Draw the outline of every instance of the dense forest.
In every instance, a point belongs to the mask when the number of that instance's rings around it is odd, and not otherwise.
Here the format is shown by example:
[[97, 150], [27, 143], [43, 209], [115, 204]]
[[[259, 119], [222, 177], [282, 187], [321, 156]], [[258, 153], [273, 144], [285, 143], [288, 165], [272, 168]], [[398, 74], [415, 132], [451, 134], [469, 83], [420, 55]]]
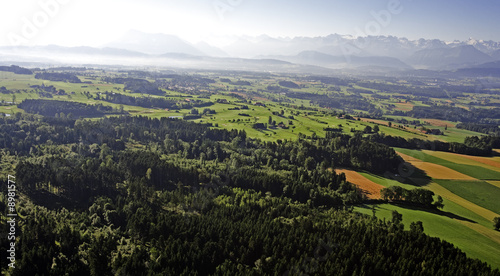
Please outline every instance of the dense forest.
[[299, 85], [294, 82], [290, 81], [280, 81], [279, 84], [281, 86], [293, 89], [299, 89], [300, 87]]
[[145, 79], [136, 78], [128, 77], [119, 77], [115, 78], [109, 77], [103, 77], [102, 80], [108, 83], [119, 84], [124, 84], [124, 89], [132, 92], [133, 93], [140, 93], [154, 95], [165, 95], [165, 92], [159, 89], [159, 84], [155, 82], [155, 83], [149, 81]]
[[121, 94], [117, 93], [110, 93], [106, 92], [103, 97], [99, 97], [105, 101], [117, 104], [145, 107], [146, 108], [159, 108], [178, 109], [177, 101], [169, 100], [164, 98], [150, 97], [134, 97]]
[[456, 125], [456, 128], [469, 130], [472, 131], [483, 133], [496, 136], [500, 136], [500, 129], [498, 124], [490, 124], [470, 123], [460, 123]]
[[461, 154], [480, 156], [492, 156], [492, 148], [499, 148], [500, 144], [500, 138], [488, 136], [480, 137], [474, 136], [470, 137], [466, 137], [464, 143], [452, 142], [445, 142], [437, 140], [431, 141], [414, 138], [408, 139], [398, 136], [394, 136], [376, 133], [368, 137], [371, 141], [387, 145], [391, 147], [398, 147], [410, 149], [418, 149], [449, 152]]
[[86, 117], [99, 117], [105, 114], [122, 113], [122, 112], [114, 110], [112, 107], [102, 105], [102, 104], [91, 105], [82, 103], [74, 102], [53, 100], [31, 99], [26, 99], [21, 102], [18, 107], [29, 113], [38, 114], [45, 116], [49, 116], [53, 117], [60, 116], [67, 116], [71, 118]]
[[131, 91], [133, 93], [139, 93], [155, 95], [165, 95], [165, 92], [160, 89], [159, 88], [158, 84], [149, 82], [148, 80], [138, 79], [131, 79], [133, 80], [128, 80], [124, 82], [124, 89], [127, 90]]
[[17, 74], [31, 75], [33, 74], [32, 70], [14, 65], [10, 65], [12, 66], [0, 66], [0, 71], [11, 72]]
[[9, 91], [6, 87], [2, 86], [0, 88], [0, 93], [5, 94], [13, 94], [14, 92], [10, 90]]
[[48, 80], [53, 81], [59, 81], [73, 83], [81, 83], [81, 81], [76, 75], [69, 73], [57, 73], [41, 72], [35, 74], [35, 78], [38, 79]]
[[490, 109], [479, 108], [468, 110], [459, 107], [443, 106], [444, 105], [439, 106], [435, 105], [436, 106], [414, 106], [412, 110], [406, 113], [408, 115], [417, 118], [429, 118], [445, 120], [457, 122], [468, 123], [473, 122], [477, 123], [486, 121], [487, 123], [488, 119], [500, 119], [500, 108], [496, 108]]
[[[174, 119], [121, 116], [96, 120], [47, 117], [18, 113], [10, 117], [0, 117], [0, 145], [3, 160], [13, 155], [19, 160], [15, 170], [17, 188], [22, 194], [18, 203], [18, 212], [24, 219], [19, 223], [17, 249], [18, 259], [12, 275], [228, 275], [398, 275], [410, 272], [417, 275], [500, 275], [498, 270], [493, 271], [485, 263], [470, 259], [452, 244], [424, 235], [422, 222], [411, 223], [410, 231], [405, 231], [399, 214], [395, 213], [389, 222], [349, 211], [351, 205], [361, 203], [365, 198], [355, 186], [346, 181], [344, 174], [336, 174], [332, 168], [339, 167], [363, 169], [374, 173], [395, 172], [402, 160], [390, 147], [357, 134], [353, 136], [329, 132], [326, 138], [301, 138], [297, 141], [264, 142], [248, 138], [244, 131], [230, 131]], [[6, 239], [1, 239], [0, 250], [3, 259], [8, 246]], [[422, 192], [425, 205], [432, 199], [432, 194]], [[5, 214], [5, 200], [3, 191], [0, 209]]]

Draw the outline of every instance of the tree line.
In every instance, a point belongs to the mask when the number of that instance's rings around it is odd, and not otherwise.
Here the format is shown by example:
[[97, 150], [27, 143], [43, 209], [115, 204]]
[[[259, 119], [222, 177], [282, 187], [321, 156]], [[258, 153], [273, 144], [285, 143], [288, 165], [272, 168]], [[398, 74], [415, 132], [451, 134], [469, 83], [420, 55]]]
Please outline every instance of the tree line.
[[17, 74], [31, 75], [33, 74], [32, 70], [14, 65], [10, 65], [12, 66], [0, 66], [0, 71], [11, 72]]
[[159, 108], [178, 109], [177, 101], [165, 99], [166, 98], [150, 97], [137, 97], [129, 96], [117, 93], [110, 93], [106, 92], [102, 98], [102, 100], [113, 103], [126, 105], [137, 106], [148, 108]]
[[38, 114], [45, 116], [49, 116], [53, 117], [62, 115], [61, 113], [65, 116], [69, 116], [73, 118], [84, 117], [100, 117], [105, 114], [120, 113], [120, 111], [116, 110], [109, 106], [105, 106], [101, 104], [92, 105], [76, 102], [63, 101], [55, 100], [33, 99], [25, 99], [17, 106], [21, 109], [29, 113]]
[[35, 74], [35, 78], [38, 79], [48, 80], [53, 81], [57, 81], [73, 83], [81, 83], [81, 80], [75, 75], [71, 73], [57, 73], [41, 72]]
[[434, 201], [434, 192], [424, 189], [420, 188], [408, 190], [403, 188], [399, 186], [393, 186], [381, 189], [380, 193], [383, 200], [397, 202], [406, 202], [421, 205], [428, 208], [444, 208], [442, 196], [438, 196], [436, 201]]
[[407, 139], [397, 136], [386, 135], [382, 133], [376, 133], [369, 136], [369, 139], [374, 142], [381, 143], [393, 147], [397, 147], [411, 149], [417, 149], [448, 152], [462, 154], [481, 156], [491, 156], [492, 152], [492, 148], [500, 146], [496, 141], [498, 140], [492, 137], [488, 138], [483, 137], [479, 138], [475, 136], [471, 137], [466, 137], [464, 143], [452, 142], [445, 142], [437, 140], [431, 141], [414, 138]]

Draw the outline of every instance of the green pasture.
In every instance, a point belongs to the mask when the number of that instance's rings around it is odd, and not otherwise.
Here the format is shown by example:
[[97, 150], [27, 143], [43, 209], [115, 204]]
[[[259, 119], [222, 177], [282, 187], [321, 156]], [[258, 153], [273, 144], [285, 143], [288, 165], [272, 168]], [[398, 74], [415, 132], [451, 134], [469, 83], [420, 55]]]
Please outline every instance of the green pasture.
[[[483, 235], [461, 223], [457, 220], [475, 221], [473, 219], [460, 217], [446, 211], [447, 210], [431, 212], [422, 209], [406, 207], [401, 207], [389, 204], [375, 205], [376, 217], [387, 220], [391, 220], [392, 216], [392, 211], [395, 210], [403, 215], [403, 222], [405, 225], [405, 229], [409, 229], [411, 222], [422, 221], [425, 233], [431, 236], [438, 237], [447, 241], [453, 244], [465, 252], [469, 257], [476, 258], [487, 262], [495, 268], [500, 268], [500, 259], [496, 256], [500, 256], [500, 244], [495, 242]], [[355, 211], [370, 215], [372, 215], [372, 204], [360, 207], [356, 207]], [[448, 200], [445, 205], [449, 204]], [[454, 208], [460, 208], [455, 206]]]
[[463, 198], [480, 206], [490, 210], [500, 215], [500, 188], [483, 181], [473, 181], [441, 180], [434, 180], [435, 182], [457, 195]]

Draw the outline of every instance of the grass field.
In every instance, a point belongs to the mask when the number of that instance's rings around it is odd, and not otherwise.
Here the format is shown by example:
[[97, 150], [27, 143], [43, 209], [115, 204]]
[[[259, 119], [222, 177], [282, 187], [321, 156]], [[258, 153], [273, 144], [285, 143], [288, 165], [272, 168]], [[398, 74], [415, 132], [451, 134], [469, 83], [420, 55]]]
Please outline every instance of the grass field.
[[430, 190], [446, 199], [455, 203], [485, 219], [491, 224], [493, 218], [497, 216], [495, 212], [480, 206], [452, 192], [444, 187], [440, 185], [435, 182], [433, 182], [428, 185], [425, 188]]
[[[423, 210], [401, 207], [387, 204], [376, 205], [376, 216], [387, 220], [391, 219], [393, 210], [397, 211], [403, 215], [403, 222], [408, 230], [411, 222], [423, 221], [424, 231], [428, 235], [441, 238], [452, 243], [456, 246], [464, 251], [470, 257], [477, 258], [481, 260], [486, 261], [495, 268], [500, 268], [500, 259], [497, 257], [500, 252], [500, 243], [496, 242], [489, 237], [479, 231], [468, 226], [465, 220], [458, 219], [448, 213], [446, 209], [442, 212], [438, 212], [434, 213]], [[371, 215], [372, 211], [370, 206], [354, 208], [355, 210], [366, 214]], [[477, 228], [483, 230], [485, 227], [477, 223], [471, 223]], [[489, 235], [494, 236], [494, 230], [484, 231]]]
[[490, 184], [495, 186], [499, 188], [500, 188], [500, 181], [485, 181], [489, 183], [490, 183]]
[[490, 210], [494, 212], [500, 217], [500, 202], [499, 198], [500, 192], [500, 188], [483, 181], [465, 181], [443, 180], [435, 180], [438, 184], [449, 190], [455, 194], [480, 206]]
[[[225, 99], [234, 104], [216, 104], [208, 108], [216, 110], [216, 115], [205, 117], [195, 122], [209, 122], [222, 128], [230, 129], [245, 130], [249, 136], [268, 141], [274, 141], [278, 139], [297, 139], [299, 133], [324, 137], [325, 133], [324, 128], [342, 126], [344, 133], [351, 134], [351, 129], [362, 132], [366, 126], [375, 127], [372, 123], [341, 119], [331, 116], [325, 116], [321, 112], [311, 112], [307, 110], [301, 110], [300, 106], [318, 108], [311, 105], [310, 100], [288, 99], [291, 104], [283, 107], [279, 102], [274, 102], [269, 99], [287, 98], [275, 93], [266, 92], [267, 85], [275, 85], [278, 80], [287, 78], [275, 76], [271, 78], [255, 79], [245, 79], [251, 82], [252, 86], [244, 87], [248, 91], [261, 91], [258, 96], [244, 92], [231, 92], [242, 88], [236, 85], [217, 82], [209, 86], [214, 89], [224, 88], [228, 91], [213, 94], [210, 99], [213, 103], [217, 99]], [[92, 83], [73, 83], [59, 82], [35, 79], [33, 75], [18, 75], [8, 72], [0, 72], [0, 85], [12, 90], [19, 90], [19, 94], [15, 92], [16, 104], [27, 98], [39, 98], [38, 93], [30, 93], [32, 85], [53, 85], [58, 89], [63, 89], [70, 95], [54, 96], [53, 100], [63, 100], [80, 102], [90, 104], [98, 103], [119, 109], [119, 105], [87, 98], [82, 92], [88, 92], [93, 95], [107, 91], [120, 93], [130, 96], [141, 97], [141, 94], [123, 91], [124, 84], [111, 84], [102, 82], [99, 77], [95, 78], [90, 78], [80, 75], [79, 78], [83, 81], [88, 81]], [[174, 116], [183, 116], [190, 110], [181, 110], [177, 113], [158, 109], [151, 109], [125, 105], [123, 109], [133, 115], [143, 115], [155, 118]], [[388, 127], [387, 122], [379, 126], [381, 132], [387, 135], [400, 136], [407, 138], [434, 139], [434, 137], [422, 134], [412, 128], [408, 128], [406, 131], [395, 127]], [[292, 113], [294, 113], [293, 125], [286, 129], [274, 129], [258, 130], [251, 128], [255, 122], [267, 123], [269, 115], [278, 123], [282, 121], [286, 126]], [[235, 103], [238, 99], [228, 93], [236, 93], [247, 98], [254, 103], [258, 101], [265, 103], [268, 107], [260, 107], [249, 104], [250, 109], [245, 111], [229, 110], [230, 107], [242, 106]], [[322, 94], [327, 93], [327, 89], [318, 83], [310, 82], [304, 82], [305, 88], [301, 88], [301, 92], [317, 93]], [[14, 105], [0, 106], [0, 113], [11, 114], [22, 111]], [[193, 96], [185, 93], [165, 90], [168, 98], [174, 97], [180, 99]], [[115, 72], [90, 71], [94, 76], [116, 76]], [[12, 94], [0, 94], [0, 100], [7, 102], [12, 101]], [[405, 110], [419, 103], [395, 103]], [[279, 112], [285, 110], [284, 117], [274, 116], [271, 112]], [[343, 94], [348, 94], [345, 87], [341, 87]], [[464, 140], [462, 136], [452, 138], [456, 140]], [[250, 116], [242, 116], [237, 113], [245, 113]], [[367, 97], [371, 97], [370, 94], [363, 94]], [[206, 73], [212, 77], [218, 76]], [[369, 92], [374, 90], [364, 89]], [[331, 112], [325, 109], [321, 110]]]

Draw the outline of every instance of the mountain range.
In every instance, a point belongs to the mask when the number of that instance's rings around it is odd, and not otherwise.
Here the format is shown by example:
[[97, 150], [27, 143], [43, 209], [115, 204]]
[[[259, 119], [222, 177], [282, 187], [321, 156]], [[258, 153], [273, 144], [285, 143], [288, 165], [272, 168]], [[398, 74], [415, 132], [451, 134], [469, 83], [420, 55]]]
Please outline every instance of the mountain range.
[[361, 69], [374, 68], [384, 70], [404, 70], [419, 69], [442, 70], [455, 70], [463, 68], [482, 68], [481, 64], [500, 61], [500, 42], [476, 40], [446, 42], [438, 39], [426, 39], [412, 40], [391, 36], [379, 36], [357, 37], [335, 34], [326, 36], [285, 38], [263, 35], [255, 37], [244, 36], [232, 37], [232, 43], [217, 47], [203, 41], [193, 44], [173, 35], [161, 34], [152, 34], [131, 30], [115, 41], [105, 44], [101, 48], [87, 47], [62, 47], [53, 45], [30, 47], [0, 47], [0, 62], [15, 61], [50, 61], [68, 63], [142, 65], [182, 67], [191, 68], [251, 70], [263, 69], [278, 70], [282, 67], [288, 71], [306, 70], [321, 71], [340, 69]]

